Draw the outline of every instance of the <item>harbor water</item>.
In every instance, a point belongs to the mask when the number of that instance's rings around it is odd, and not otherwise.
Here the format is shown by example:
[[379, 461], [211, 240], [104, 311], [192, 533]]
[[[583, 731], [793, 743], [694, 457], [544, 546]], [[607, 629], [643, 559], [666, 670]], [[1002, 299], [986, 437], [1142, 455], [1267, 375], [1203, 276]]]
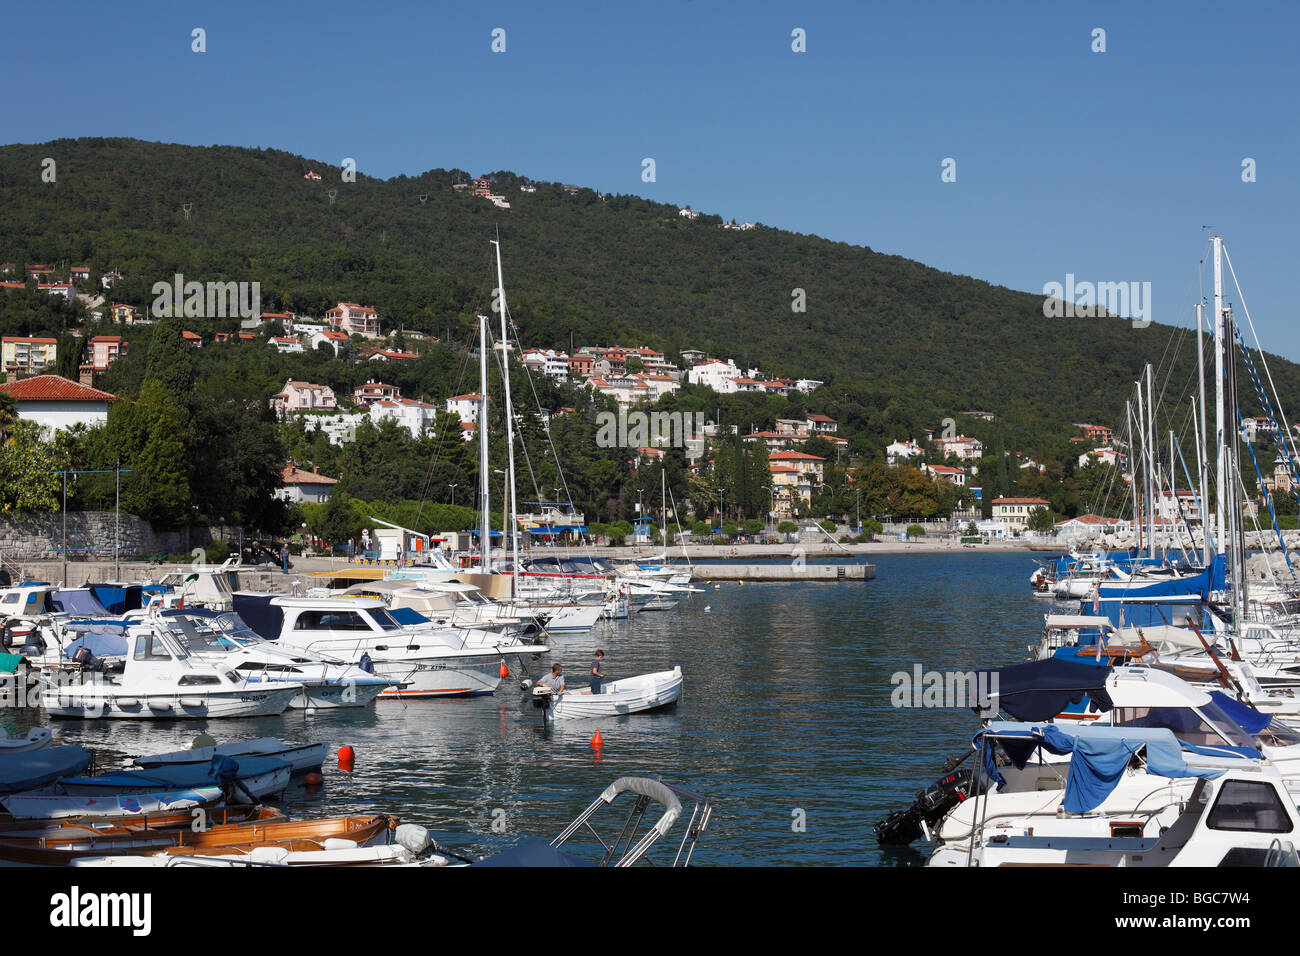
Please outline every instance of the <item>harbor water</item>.
[[[99, 770], [120, 766], [122, 756], [186, 748], [200, 731], [224, 740], [276, 735], [290, 741], [328, 740], [332, 748], [321, 789], [310, 793], [296, 782], [279, 805], [296, 817], [384, 811], [429, 827], [443, 846], [483, 854], [527, 836], [553, 837], [617, 776], [654, 776], [709, 796], [715, 807], [711, 830], [700, 840], [697, 865], [918, 865], [918, 851], [878, 848], [870, 826], [889, 812], [910, 805], [916, 790], [940, 777], [944, 759], [967, 748], [977, 720], [971, 710], [895, 708], [891, 701], [894, 674], [972, 669], [1019, 662], [1039, 632], [1045, 607], [1028, 590], [1029, 554], [962, 553], [875, 555], [876, 580], [836, 583], [709, 582], [673, 610], [640, 613], [633, 620], [603, 622], [588, 634], [553, 638], [553, 652], [530, 666], [535, 676], [552, 660], [563, 662], [569, 681], [583, 684], [595, 649], [605, 649], [608, 680], [682, 666], [685, 680], [680, 704], [665, 712], [596, 721], [558, 721], [548, 730], [534, 710], [521, 708], [514, 675], [494, 696], [452, 700], [378, 702], [369, 708], [229, 721], [49, 721], [60, 743], [81, 743], [96, 751]], [[39, 712], [0, 713], [0, 730], [14, 731], [46, 719]], [[345, 744], [357, 754], [352, 772], [339, 770], [332, 754]], [[598, 728], [604, 743], [597, 751], [590, 742]]]

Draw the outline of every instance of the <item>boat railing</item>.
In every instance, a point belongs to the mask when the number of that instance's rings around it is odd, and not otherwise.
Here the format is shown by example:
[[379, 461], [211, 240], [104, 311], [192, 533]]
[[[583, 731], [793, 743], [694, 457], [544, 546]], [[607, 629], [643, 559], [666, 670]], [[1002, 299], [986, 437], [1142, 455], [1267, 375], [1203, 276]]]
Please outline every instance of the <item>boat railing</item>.
[[[600, 866], [629, 867], [644, 859], [648, 864], [655, 864], [647, 855], [651, 847], [670, 832], [682, 815], [684, 802], [693, 805], [683, 835], [670, 866], [689, 866], [699, 837], [711, 823], [712, 805], [708, 799], [696, 793], [655, 779], [636, 777], [623, 777], [615, 781], [549, 845], [559, 848], [581, 830], [585, 828], [605, 849]], [[637, 795], [618, 833], [608, 844], [589, 821], [600, 810], [611, 805], [623, 792]], [[651, 803], [658, 803], [665, 811], [638, 840], [637, 833]]]

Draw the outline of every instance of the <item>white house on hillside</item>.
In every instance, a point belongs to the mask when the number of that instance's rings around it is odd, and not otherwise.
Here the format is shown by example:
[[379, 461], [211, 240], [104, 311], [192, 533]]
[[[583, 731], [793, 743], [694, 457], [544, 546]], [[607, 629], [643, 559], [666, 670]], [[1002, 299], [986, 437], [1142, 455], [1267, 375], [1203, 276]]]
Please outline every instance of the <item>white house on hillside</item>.
[[46, 374], [1, 384], [0, 390], [9, 394], [14, 401], [19, 420], [33, 421], [53, 431], [64, 430], [80, 424], [90, 428], [107, 422], [109, 403], [116, 401], [116, 396], [56, 375]]

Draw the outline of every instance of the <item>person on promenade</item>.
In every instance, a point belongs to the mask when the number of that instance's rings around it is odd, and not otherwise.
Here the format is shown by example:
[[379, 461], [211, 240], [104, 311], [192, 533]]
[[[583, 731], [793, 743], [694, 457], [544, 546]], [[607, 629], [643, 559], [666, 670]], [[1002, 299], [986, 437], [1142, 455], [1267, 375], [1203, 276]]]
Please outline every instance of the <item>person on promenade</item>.
[[281, 544], [280, 555], [282, 569], [282, 573], [288, 575], [289, 565], [289, 549], [287, 540]]

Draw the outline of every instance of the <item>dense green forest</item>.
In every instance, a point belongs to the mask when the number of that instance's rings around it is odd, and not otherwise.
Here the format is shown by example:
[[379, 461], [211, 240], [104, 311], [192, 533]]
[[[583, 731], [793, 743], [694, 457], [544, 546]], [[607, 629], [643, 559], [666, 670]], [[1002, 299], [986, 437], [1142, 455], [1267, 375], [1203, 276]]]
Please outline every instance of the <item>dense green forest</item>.
[[[435, 169], [414, 177], [341, 179], [339, 167], [279, 151], [90, 138], [0, 148], [0, 260], [89, 266], [92, 278], [117, 269], [110, 300], [148, 309], [157, 280], [259, 282], [263, 309], [319, 316], [340, 299], [374, 306], [388, 329], [419, 330], [441, 338], [414, 362], [383, 368], [383, 379], [435, 402], [478, 385], [465, 348], [475, 346], [474, 315], [489, 310], [496, 280], [491, 238], [502, 239], [511, 312], [524, 348], [643, 343], [673, 356], [694, 347], [773, 374], [826, 381], [812, 396], [717, 395], [689, 386], [663, 403], [664, 410], [699, 410], [743, 432], [809, 411], [833, 415], [851, 446], [830, 465], [817, 513], [851, 513], [865, 492], [844, 483], [853, 468], [881, 460], [890, 440], [914, 437], [948, 419], [993, 450], [1020, 453], [1046, 465], [1046, 477], [1007, 474], [1004, 456], [986, 458], [975, 477], [1000, 493], [1039, 489], [1060, 515], [1094, 506], [1104, 479], [1077, 472], [1074, 421], [1110, 424], [1122, 433], [1123, 402], [1148, 360], [1167, 378], [1169, 419], [1156, 424], [1188, 437], [1184, 406], [1196, 357], [1193, 334], [1161, 324], [1138, 330], [1119, 318], [1046, 319], [1041, 298], [864, 248], [770, 228], [723, 230], [716, 215], [685, 220], [674, 206], [540, 182], [528, 193], [514, 172], [489, 174], [509, 210], [452, 187], [470, 180], [468, 171]], [[166, 424], [182, 437], [185, 481], [159, 520], [238, 515], [245, 521], [287, 521], [260, 502], [285, 456], [306, 459], [344, 479], [344, 491], [360, 500], [447, 500], [450, 484], [472, 487], [475, 462], [467, 449], [443, 440], [436, 450], [374, 428], [349, 449], [274, 423], [265, 401], [290, 376], [328, 384], [344, 396], [376, 370], [328, 352], [280, 356], [265, 341], [210, 345], [179, 360], [171, 327], [165, 354], [151, 345], [165, 325], [127, 329], [97, 326], [84, 310], [33, 290], [0, 295], [0, 332], [62, 335], [60, 372], [75, 378], [75, 327], [128, 336], [132, 351], [95, 382], [135, 402], [114, 409], [111, 431], [138, 415], [131, 446], [79, 449], [79, 461], [99, 463], [124, 449], [138, 455], [153, 440], [155, 458], [165, 458]], [[658, 488], [658, 467], [668, 467], [679, 497], [692, 491], [681, 455], [633, 474], [624, 456], [597, 449], [590, 435], [603, 400], [538, 379], [542, 408], [578, 407], [551, 427], [573, 498], [593, 521], [627, 520], [639, 486]], [[552, 494], [558, 477], [547, 441], [529, 417], [533, 482], [543, 498]], [[1288, 408], [1300, 390], [1300, 366], [1270, 355], [1271, 371]], [[237, 328], [237, 320], [188, 320], [184, 327], [205, 335]], [[761, 489], [737, 496], [735, 518], [762, 513]], [[755, 484], [725, 449], [722, 466], [745, 488]], [[150, 391], [176, 361], [192, 378]], [[907, 488], [874, 489], [884, 503], [909, 501]], [[955, 496], [932, 490], [926, 510], [951, 508]], [[57, 161], [56, 182], [41, 181], [46, 156]], [[792, 311], [794, 290], [804, 290], [807, 311]], [[993, 423], [961, 414], [967, 409], [991, 412]], [[86, 505], [102, 496], [87, 481]]]

